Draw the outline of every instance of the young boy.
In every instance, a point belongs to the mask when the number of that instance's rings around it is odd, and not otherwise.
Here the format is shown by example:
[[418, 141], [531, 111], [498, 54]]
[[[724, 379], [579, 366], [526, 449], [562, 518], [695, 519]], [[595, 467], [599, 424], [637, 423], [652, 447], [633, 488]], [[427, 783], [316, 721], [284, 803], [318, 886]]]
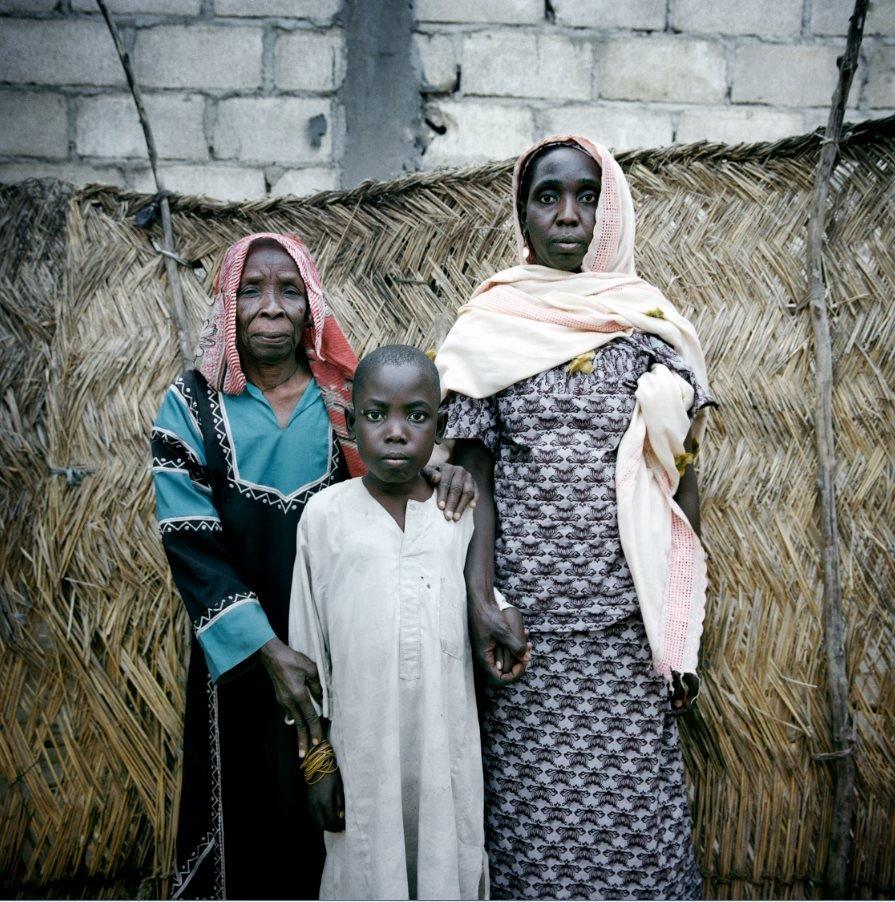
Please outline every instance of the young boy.
[[317, 661], [323, 693], [322, 715], [330, 721], [329, 742], [309, 751], [304, 764], [312, 813], [324, 829], [327, 854], [320, 895], [321, 899], [474, 899], [487, 897], [487, 868], [483, 831], [483, 777], [467, 623], [464, 563], [474, 524], [471, 509], [456, 523], [446, 521], [420, 472], [443, 433], [438, 372], [425, 354], [407, 346], [388, 346], [368, 354], [357, 367], [353, 390], [354, 411], [347, 417], [368, 475], [330, 487], [311, 498], [300, 522], [290, 610], [289, 645]]

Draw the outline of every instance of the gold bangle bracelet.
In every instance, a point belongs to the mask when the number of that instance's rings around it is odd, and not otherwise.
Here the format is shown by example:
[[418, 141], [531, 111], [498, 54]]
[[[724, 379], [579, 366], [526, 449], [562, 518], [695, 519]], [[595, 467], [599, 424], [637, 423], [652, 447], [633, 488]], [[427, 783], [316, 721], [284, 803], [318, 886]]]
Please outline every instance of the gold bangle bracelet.
[[338, 768], [334, 751], [330, 743], [326, 740], [319, 745], [313, 748], [306, 756], [302, 766], [302, 771], [307, 785], [313, 785], [321, 781], [324, 777], [337, 772]]

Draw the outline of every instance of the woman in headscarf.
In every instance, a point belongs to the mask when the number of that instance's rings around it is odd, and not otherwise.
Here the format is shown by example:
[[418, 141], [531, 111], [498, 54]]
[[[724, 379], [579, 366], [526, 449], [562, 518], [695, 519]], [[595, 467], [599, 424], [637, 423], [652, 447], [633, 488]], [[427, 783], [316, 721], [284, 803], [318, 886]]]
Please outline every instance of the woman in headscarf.
[[445, 390], [451, 392], [447, 436], [456, 440], [453, 459], [477, 475], [481, 494], [467, 567], [473, 633], [494, 618], [493, 585], [524, 615], [535, 649], [524, 680], [490, 694], [483, 716], [487, 837], [494, 898], [692, 898], [700, 892], [675, 714], [687, 710], [698, 689], [695, 668], [705, 597], [705, 563], [698, 532], [698, 497], [692, 463], [704, 407], [714, 403], [708, 391], [704, 358], [695, 332], [658, 289], [637, 277], [634, 268], [634, 211], [626, 178], [608, 150], [580, 136], [560, 136], [537, 143], [517, 160], [513, 181], [516, 234], [521, 264], [497, 274], [476, 289], [435, 358]]
[[[261, 232], [242, 239], [228, 249], [216, 280], [214, 305], [200, 338], [196, 368], [183, 373], [168, 390], [152, 431], [153, 468], [160, 531], [175, 582], [195, 631], [188, 668], [183, 773], [173, 886], [173, 898], [317, 898], [323, 858], [322, 835], [310, 818], [299, 758], [323, 733], [308, 694], [319, 689], [314, 662], [285, 645], [298, 520], [310, 496], [333, 482], [364, 473], [354, 444], [346, 433], [344, 410], [349, 403], [356, 358], [325, 302], [318, 273], [305, 245], [295, 237]], [[456, 518], [473, 499], [473, 480], [457, 467], [429, 474], [448, 519]]]

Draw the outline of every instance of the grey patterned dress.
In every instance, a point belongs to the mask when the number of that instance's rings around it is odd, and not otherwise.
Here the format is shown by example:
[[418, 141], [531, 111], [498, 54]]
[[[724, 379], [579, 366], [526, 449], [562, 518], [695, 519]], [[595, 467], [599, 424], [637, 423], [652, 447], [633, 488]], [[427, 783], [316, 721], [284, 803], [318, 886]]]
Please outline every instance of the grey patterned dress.
[[690, 415], [712, 401], [699, 386], [690, 368], [671, 348], [654, 336], [639, 333], [611, 341], [596, 352], [593, 374], [568, 374], [564, 364], [521, 381], [482, 401], [455, 394], [449, 403], [448, 438], [479, 438], [495, 457], [494, 489], [498, 520], [495, 560], [496, 586], [523, 612], [534, 643], [534, 658], [523, 681], [490, 693], [482, 715], [486, 789], [486, 831], [493, 898], [693, 898], [699, 896], [700, 878], [694, 858], [677, 723], [669, 713], [665, 684], [651, 672], [649, 649], [635, 592], [618, 533], [614, 478], [616, 450], [633, 413], [637, 380], [653, 363], [662, 363], [691, 382], [697, 394]]

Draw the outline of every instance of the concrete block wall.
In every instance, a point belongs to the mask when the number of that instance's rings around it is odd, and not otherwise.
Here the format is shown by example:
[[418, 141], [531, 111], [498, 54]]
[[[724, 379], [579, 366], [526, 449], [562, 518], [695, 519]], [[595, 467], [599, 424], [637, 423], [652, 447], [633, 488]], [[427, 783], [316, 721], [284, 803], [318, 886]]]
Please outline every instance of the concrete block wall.
[[[341, 0], [109, 0], [131, 59], [154, 133], [166, 188], [224, 199], [254, 198], [283, 193], [305, 193], [339, 186], [340, 122], [336, 96], [345, 72], [344, 37], [337, 21]], [[35, 175], [53, 175], [79, 182], [96, 181], [154, 191], [143, 135], [108, 29], [92, 0], [0, 0], [0, 151], [0, 181]]]
[[[583, 131], [618, 149], [709, 139], [730, 142], [771, 139], [814, 129], [826, 119], [853, 0], [414, 0], [414, 30], [406, 45], [414, 63], [407, 70], [419, 99], [415, 167], [430, 168], [512, 156], [537, 137], [554, 132]], [[145, 95], [168, 188], [233, 200], [285, 193], [304, 194], [341, 185], [346, 143], [343, 96], [349, 73], [347, 3], [405, 3], [409, 0], [109, 0]], [[98, 181], [152, 191], [143, 138], [114, 47], [93, 0], [0, 0], [0, 181], [51, 174], [78, 182]], [[848, 119], [856, 120], [895, 112], [895, 0], [871, 0], [859, 70], [849, 101]], [[376, 104], [376, 85], [369, 84], [369, 103]], [[388, 129], [389, 110], [382, 110], [381, 129]]]
[[[514, 155], [528, 141], [554, 132], [582, 131], [619, 150], [702, 140], [729, 142], [769, 140], [812, 130], [826, 121], [853, 2], [849, 0], [623, 0], [416, 0], [417, 24], [416, 46], [420, 61], [430, 139], [420, 165], [428, 168]], [[853, 121], [887, 115], [895, 111], [895, 0], [870, 0], [859, 69], [849, 100], [847, 118]]]

